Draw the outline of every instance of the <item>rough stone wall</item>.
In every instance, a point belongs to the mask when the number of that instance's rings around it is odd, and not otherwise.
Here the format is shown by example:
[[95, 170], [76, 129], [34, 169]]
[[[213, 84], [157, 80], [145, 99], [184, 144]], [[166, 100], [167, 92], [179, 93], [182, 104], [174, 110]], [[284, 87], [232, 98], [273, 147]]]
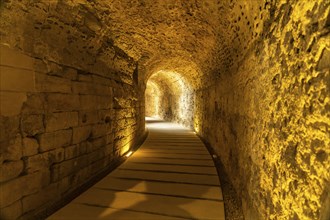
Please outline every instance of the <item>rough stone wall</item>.
[[[257, 21], [259, 28], [251, 36], [258, 32], [258, 37], [250, 40], [246, 50], [241, 51], [242, 55], [215, 79], [214, 84], [197, 91], [194, 122], [195, 128], [216, 150], [242, 200], [245, 219], [329, 219], [330, 151], [329, 129], [330, 123], [330, 70], [330, 29], [329, 1], [266, 1], [261, 7], [263, 18]], [[250, 14], [242, 6], [240, 14]], [[237, 22], [236, 27], [244, 26], [244, 22]]]
[[[2, 2], [0, 22], [1, 26], [0, 99], [1, 106], [0, 123], [0, 219], [26, 219], [44, 210], [67, 196], [80, 186], [104, 170], [110, 168], [118, 158], [135, 145], [144, 132], [144, 110], [143, 77], [139, 72], [135, 62], [105, 37], [101, 38], [96, 32], [101, 31], [95, 24], [96, 20], [86, 8], [67, 5], [69, 2], [38, 1]], [[80, 24], [76, 19], [81, 19]]]

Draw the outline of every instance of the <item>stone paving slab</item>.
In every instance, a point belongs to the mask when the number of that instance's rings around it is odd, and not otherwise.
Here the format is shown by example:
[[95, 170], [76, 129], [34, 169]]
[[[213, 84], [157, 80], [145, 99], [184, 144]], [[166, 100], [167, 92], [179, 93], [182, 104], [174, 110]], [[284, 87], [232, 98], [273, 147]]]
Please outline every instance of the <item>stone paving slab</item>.
[[63, 209], [59, 212], [47, 219], [60, 220], [60, 219], [67, 220], [74, 220], [78, 219], [87, 220], [92, 220], [96, 219], [109, 220], [124, 219], [131, 220], [129, 219], [140, 220], [182, 220], [182, 218], [173, 217], [169, 216], [162, 215], [136, 211], [121, 209], [110, 208], [106, 207], [72, 203], [66, 207], [68, 208]]
[[142, 154], [142, 153], [137, 152], [136, 154], [138, 154], [135, 156], [140, 156], [146, 158], [154, 158], [158, 157], [162, 158], [170, 158], [191, 159], [204, 160], [208, 160], [212, 161], [212, 160], [209, 155], [205, 155], [191, 154], [182, 154], [168, 153], [164, 154], [164, 153], [161, 154], [156, 152], [154, 153], [148, 153], [146, 152]]
[[166, 183], [167, 186], [165, 188], [163, 182], [149, 181], [148, 180], [144, 181], [133, 179], [129, 179], [123, 180], [123, 179], [108, 177], [110, 178], [105, 178], [96, 184], [95, 183], [94, 187], [103, 189], [107, 189], [120, 190], [124, 191], [128, 189], [133, 192], [139, 192], [155, 194], [161, 194], [165, 195], [178, 196], [202, 199], [217, 200], [222, 200], [222, 196], [219, 198], [218, 196], [222, 194], [220, 189], [218, 186], [214, 186], [200, 185], [184, 183]]
[[131, 163], [156, 163], [171, 164], [182, 165], [201, 166], [209, 166], [214, 167], [214, 164], [212, 160], [206, 160], [208, 161], [203, 160], [185, 159], [187, 160], [177, 159], [172, 159], [154, 158], [143, 158], [133, 157], [129, 159]]
[[149, 136], [140, 149], [136, 152], [118, 168], [60, 210], [48, 218], [49, 220], [72, 219], [142, 219], [197, 219], [224, 220], [224, 204], [218, 176], [211, 157], [203, 144], [194, 133], [177, 125], [171, 130], [172, 123], [160, 122], [148, 123]]
[[129, 164], [125, 164], [119, 168], [117, 169], [124, 170], [147, 171], [153, 171], [171, 173], [188, 173], [205, 175], [212, 176], [216, 175], [217, 177], [217, 172], [215, 168], [213, 167], [204, 167], [188, 166], [168, 165], [149, 164], [145, 164], [127, 163]]
[[126, 170], [121, 170], [119, 171], [115, 171], [112, 176], [116, 177], [125, 178], [134, 178], [144, 180], [148, 179], [149, 180], [154, 180], [172, 182], [190, 183], [195, 184], [214, 185], [218, 185], [220, 188], [220, 184], [217, 176], [206, 176], [194, 174], [171, 173], [149, 172], [138, 172]]

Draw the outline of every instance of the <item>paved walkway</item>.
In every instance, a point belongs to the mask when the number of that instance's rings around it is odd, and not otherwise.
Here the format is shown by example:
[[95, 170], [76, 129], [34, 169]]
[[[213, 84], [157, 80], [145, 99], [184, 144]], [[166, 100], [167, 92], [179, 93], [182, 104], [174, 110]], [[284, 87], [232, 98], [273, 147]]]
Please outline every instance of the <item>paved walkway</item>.
[[73, 220], [89, 219], [116, 220], [126, 219], [141, 220], [160, 220], [201, 219], [224, 220], [224, 206], [218, 176], [211, 157], [206, 148], [200, 140], [193, 132], [171, 123], [152, 120], [148, 122], [149, 136], [143, 145], [127, 160], [118, 168], [60, 210], [47, 219], [52, 220], [68, 219]]

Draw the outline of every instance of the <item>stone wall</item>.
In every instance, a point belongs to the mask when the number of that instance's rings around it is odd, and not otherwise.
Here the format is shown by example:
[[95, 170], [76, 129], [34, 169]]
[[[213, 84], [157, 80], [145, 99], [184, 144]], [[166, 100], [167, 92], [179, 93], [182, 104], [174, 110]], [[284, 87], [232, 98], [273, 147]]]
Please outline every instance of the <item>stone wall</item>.
[[0, 6], [1, 70], [0, 159], [0, 219], [29, 218], [67, 197], [79, 187], [105, 170], [110, 169], [129, 149], [134, 148], [144, 132], [144, 102], [143, 85], [144, 74], [138, 70], [138, 64], [115, 44], [104, 30], [102, 19], [107, 19], [106, 14], [100, 15], [93, 14], [94, 9], [88, 6], [68, 1], [2, 1]]
[[214, 147], [242, 201], [246, 219], [328, 219], [329, 211], [329, 123], [329, 1], [273, 0], [248, 1], [242, 0], [166, 1], [90, 1], [86, 0], [76, 1], [21, 0], [17, 1], [0, 1], [1, 70], [0, 163], [1, 212], [4, 218], [25, 217], [64, 197], [103, 168], [107, 167], [134, 144], [144, 129], [144, 93], [146, 80], [152, 80], [164, 88], [161, 97], [166, 97], [159, 106], [161, 117], [189, 126], [194, 125], [195, 130]]
[[126, 152], [135, 145], [144, 132], [144, 106], [137, 90], [137, 85], [131, 85], [111, 79], [111, 73], [107, 77], [25, 55], [20, 51], [1, 45], [1, 77], [0, 156], [0, 207], [1, 219], [27, 218], [61, 200], [83, 184], [104, 170], [109, 168]]
[[[237, 4], [234, 8], [240, 9], [233, 18], [237, 21], [233, 24], [234, 29], [241, 30], [246, 27], [246, 19], [252, 18], [249, 24], [254, 27], [251, 32], [251, 36], [261, 36], [250, 38], [246, 47], [238, 51], [243, 54], [236, 57], [224, 72], [215, 73], [214, 84], [197, 91], [194, 122], [195, 130], [212, 145], [218, 154], [230, 178], [242, 200], [245, 219], [323, 219], [329, 219], [329, 196], [330, 164], [329, 160], [330, 146], [329, 137], [330, 115], [330, 71], [329, 1], [292, 1], [272, 2], [266, 1], [260, 8], [260, 13], [253, 14], [253, 8]], [[249, 36], [247, 31], [243, 36]], [[253, 17], [257, 17], [253, 24]]]

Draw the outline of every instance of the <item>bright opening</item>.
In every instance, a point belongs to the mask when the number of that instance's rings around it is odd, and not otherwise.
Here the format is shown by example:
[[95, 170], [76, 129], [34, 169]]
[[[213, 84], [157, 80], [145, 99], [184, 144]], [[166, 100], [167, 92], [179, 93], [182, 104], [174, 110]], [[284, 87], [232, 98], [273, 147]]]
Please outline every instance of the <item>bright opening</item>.
[[183, 125], [187, 127], [192, 127], [194, 107], [193, 102], [193, 92], [191, 87], [185, 78], [180, 74], [176, 72], [172, 71], [162, 71], [157, 72], [150, 77], [147, 84], [145, 95], [146, 117], [156, 117], [168, 121], [176, 122]]

